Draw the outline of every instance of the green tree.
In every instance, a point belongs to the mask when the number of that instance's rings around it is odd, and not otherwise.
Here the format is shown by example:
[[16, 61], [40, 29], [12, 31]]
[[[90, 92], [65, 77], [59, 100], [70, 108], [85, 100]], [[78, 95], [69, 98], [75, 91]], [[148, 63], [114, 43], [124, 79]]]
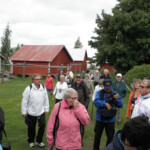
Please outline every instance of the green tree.
[[[12, 32], [9, 27], [9, 24], [7, 24], [6, 28], [3, 35], [1, 39], [1, 46], [2, 44], [1, 49], [1, 54], [7, 59], [3, 61], [5, 62], [3, 63], [8, 64], [9, 62], [9, 60], [8, 60], [12, 53], [11, 44], [11, 32]], [[8, 69], [10, 67], [7, 66], [6, 68]]]
[[23, 44], [19, 44], [19, 42], [16, 47], [12, 48], [12, 52], [11, 50], [12, 54], [10, 55], [12, 55], [16, 52], [22, 47], [23, 47]]
[[74, 48], [82, 48], [83, 46], [81, 42], [80, 41], [80, 37], [78, 37], [77, 42], [76, 40]]
[[150, 55], [150, 5], [149, 0], [118, 0], [119, 3], [112, 9], [112, 15], [104, 13], [106, 12], [102, 11], [101, 16], [97, 15], [96, 22], [97, 26], [94, 31], [97, 35], [98, 36], [93, 36], [89, 42], [90, 46], [97, 49], [98, 53], [96, 54], [96, 58], [98, 62], [98, 64], [105, 63], [106, 61], [111, 65], [112, 65], [120, 72], [125, 73], [136, 65], [140, 65], [144, 63], [149, 65]]

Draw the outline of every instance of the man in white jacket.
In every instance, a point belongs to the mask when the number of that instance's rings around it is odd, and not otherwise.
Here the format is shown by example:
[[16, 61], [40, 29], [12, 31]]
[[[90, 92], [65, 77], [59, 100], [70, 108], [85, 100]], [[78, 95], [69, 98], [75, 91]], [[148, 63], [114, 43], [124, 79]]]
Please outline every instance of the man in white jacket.
[[38, 132], [36, 138], [36, 145], [40, 147], [44, 147], [45, 145], [42, 141], [44, 133], [46, 121], [45, 120], [45, 114], [48, 114], [49, 110], [49, 101], [46, 89], [42, 84], [41, 86], [41, 76], [36, 74], [32, 76], [32, 85], [26, 87], [25, 91], [23, 92], [23, 96], [22, 100], [21, 109], [22, 115], [25, 119], [25, 121], [28, 127], [28, 140], [30, 148], [35, 146], [34, 143], [36, 133], [35, 129], [36, 125], [37, 120], [38, 122], [38, 128], [39, 126]]
[[144, 79], [146, 80], [143, 80], [140, 86], [140, 91], [141, 95], [139, 99], [135, 102], [135, 104], [132, 114], [131, 118], [133, 118], [140, 115], [144, 115], [148, 117], [150, 121], [150, 80]]

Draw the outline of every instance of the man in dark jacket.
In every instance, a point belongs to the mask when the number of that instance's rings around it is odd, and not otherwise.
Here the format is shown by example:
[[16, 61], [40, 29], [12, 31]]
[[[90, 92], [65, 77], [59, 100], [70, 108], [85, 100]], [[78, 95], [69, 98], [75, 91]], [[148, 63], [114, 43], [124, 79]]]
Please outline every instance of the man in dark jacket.
[[106, 132], [107, 138], [106, 146], [107, 145], [112, 141], [114, 135], [115, 129], [115, 117], [116, 107], [120, 107], [119, 108], [123, 107], [123, 103], [121, 97], [117, 93], [112, 90], [112, 83], [111, 79], [104, 79], [103, 85], [104, 83], [104, 89], [98, 91], [96, 95], [93, 104], [97, 107], [96, 120], [95, 128], [94, 130], [95, 134], [94, 141], [94, 145], [93, 150], [99, 150], [101, 138], [104, 129], [104, 127]]
[[83, 80], [82, 82], [82, 76], [79, 74], [77, 74], [75, 80], [75, 82], [71, 85], [71, 89], [72, 88], [76, 90], [78, 94], [78, 98], [79, 102], [83, 104], [88, 111], [89, 100], [90, 101], [88, 88], [87, 87], [85, 83], [84, 82]]
[[108, 69], [104, 69], [104, 74], [100, 76], [100, 79], [111, 79], [111, 77], [109, 75], [109, 70]]
[[150, 122], [147, 120], [149, 119], [144, 116], [140, 116], [133, 118], [126, 122], [122, 130], [123, 131], [118, 131], [114, 137], [112, 142], [107, 146], [105, 150], [146, 150], [150, 149], [150, 141], [149, 143], [150, 137]]
[[2, 131], [4, 127], [5, 124], [4, 113], [1, 107], [0, 108], [0, 145], [2, 142]]

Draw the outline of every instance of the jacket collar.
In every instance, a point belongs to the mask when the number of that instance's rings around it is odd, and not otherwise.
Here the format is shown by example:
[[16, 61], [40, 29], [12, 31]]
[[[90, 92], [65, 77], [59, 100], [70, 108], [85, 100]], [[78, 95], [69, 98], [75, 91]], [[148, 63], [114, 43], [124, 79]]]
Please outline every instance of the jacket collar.
[[[79, 87], [83, 85], [84, 83], [84, 81], [82, 80], [79, 86]], [[77, 88], [77, 83], [75, 81], [75, 85]]]
[[67, 101], [63, 99], [62, 101], [64, 108], [69, 108], [69, 106], [67, 102], [65, 102]]
[[149, 94], [142, 96], [141, 94], [141, 99], [144, 99], [142, 100], [150, 98], [150, 92]]
[[32, 83], [32, 87], [36, 90], [43, 90], [43, 87], [40, 83], [40, 88], [39, 89], [34, 85], [36, 84]]

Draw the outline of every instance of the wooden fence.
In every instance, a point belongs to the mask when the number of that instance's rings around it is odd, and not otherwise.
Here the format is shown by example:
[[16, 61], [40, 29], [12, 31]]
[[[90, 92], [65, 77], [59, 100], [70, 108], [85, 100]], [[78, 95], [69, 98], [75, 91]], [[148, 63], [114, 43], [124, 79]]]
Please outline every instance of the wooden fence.
[[[57, 69], [57, 73], [59, 69], [60, 70], [69, 69], [73, 66], [75, 66], [75, 74], [77, 70], [77, 67], [79, 67], [80, 69], [79, 69], [81, 73], [81, 70], [81, 64], [71, 64], [66, 66], [65, 67], [62, 63], [61, 66], [54, 66], [48, 65], [50, 66], [40, 65], [30, 64], [26, 65], [25, 61], [24, 63], [10, 64], [2, 64], [2, 68], [0, 73], [1, 79], [2, 77], [2, 82], [4, 82], [4, 76], [7, 76], [5, 72], [5, 66], [10, 66], [11, 70], [11, 73], [13, 73], [12, 68], [15, 67], [19, 67], [23, 68], [22, 71], [22, 77], [24, 81], [26, 73], [26, 68], [47, 68], [49, 73], [50, 73], [50, 69], [54, 68]], [[51, 74], [55, 76], [57, 75], [55, 74]]]

